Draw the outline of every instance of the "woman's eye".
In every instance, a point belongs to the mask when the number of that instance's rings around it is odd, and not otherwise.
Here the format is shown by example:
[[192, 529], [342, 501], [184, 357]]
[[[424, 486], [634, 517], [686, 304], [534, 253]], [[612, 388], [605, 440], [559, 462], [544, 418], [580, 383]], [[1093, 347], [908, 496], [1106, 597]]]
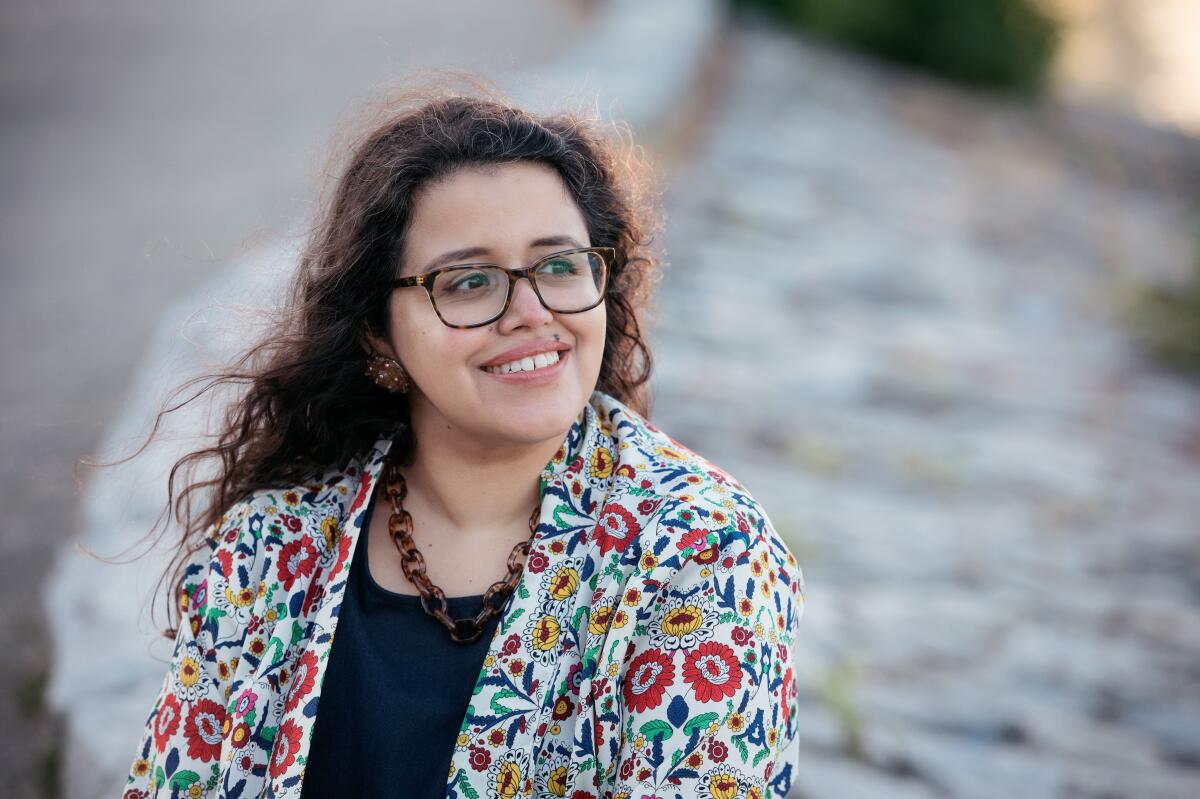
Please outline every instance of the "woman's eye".
[[564, 259], [560, 259], [548, 262], [541, 267], [539, 271], [546, 274], [555, 275], [568, 275], [576, 272], [576, 266], [573, 261]]
[[488, 276], [484, 273], [480, 272], [473, 272], [458, 276], [450, 280], [448, 288], [452, 291], [465, 291], [476, 290], [487, 287], [490, 283]]

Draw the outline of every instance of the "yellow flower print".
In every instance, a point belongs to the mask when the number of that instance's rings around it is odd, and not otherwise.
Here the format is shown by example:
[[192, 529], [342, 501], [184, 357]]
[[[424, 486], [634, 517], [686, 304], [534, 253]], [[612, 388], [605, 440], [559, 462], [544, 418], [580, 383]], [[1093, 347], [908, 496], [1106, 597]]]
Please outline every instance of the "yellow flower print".
[[484, 661], [484, 666], [490, 668], [495, 662], [495, 657], [492, 655], [488, 655]]
[[650, 550], [643, 553], [638, 566], [644, 571], [649, 571], [659, 564], [656, 557]]
[[611, 605], [605, 604], [596, 607], [589, 618], [588, 627], [589, 634], [594, 635], [603, 635], [609, 628], [613, 619], [613, 613]]
[[457, 747], [461, 749], [467, 747], [470, 742], [470, 736], [465, 733], [460, 733], [457, 738], [456, 743]]
[[598, 479], [606, 479], [612, 475], [614, 466], [614, 462], [611, 450], [604, 447], [598, 447], [592, 454], [589, 470], [591, 477]]
[[293, 490], [285, 491], [282, 497], [286, 505], [293, 506], [298, 505], [300, 501], [300, 496], [298, 492]]
[[322, 534], [324, 538], [327, 550], [333, 550], [338, 542], [340, 531], [337, 518], [331, 516], [324, 519], [321, 524]]
[[764, 598], [770, 598], [771, 594], [771, 585], [765, 581], [760, 584], [760, 592]]
[[634, 749], [642, 749], [645, 745], [645, 739], [642, 734], [638, 734], [634, 740]]
[[266, 592], [267, 586], [265, 581], [261, 581], [258, 585], [256, 594], [257, 598], [262, 598]]
[[677, 451], [671, 448], [659, 446], [655, 448], [656, 453], [665, 458], [677, 460], [682, 459], [683, 456]]
[[730, 730], [735, 733], [741, 732], [744, 728], [745, 724], [743, 716], [739, 713], [735, 712], [731, 713], [726, 723]]
[[269, 622], [273, 622], [277, 621], [278, 617], [278, 611], [274, 608], [269, 608], [266, 613], [266, 620]]
[[738, 610], [741, 615], [748, 618], [753, 613], [753, 605], [750, 597], [743, 597], [738, 604]]
[[706, 567], [702, 569], [700, 573], [701, 577], [708, 577], [711, 575], [711, 571]]
[[636, 606], [640, 600], [641, 592], [635, 588], [629, 588], [624, 594], [624, 604], [631, 606]]
[[615, 629], [619, 629], [625, 626], [629, 620], [628, 614], [623, 610], [617, 610], [613, 617], [611, 627]]
[[777, 729], [773, 727], [767, 731], [767, 743], [769, 747], [774, 748], [776, 744], [777, 740]]
[[756, 623], [754, 629], [754, 633], [756, 637], [762, 637], [764, 634], [764, 630], [761, 624]]
[[133, 775], [136, 777], [140, 777], [145, 776], [150, 773], [151, 766], [149, 760], [142, 758], [138, 758], [134, 763], [131, 770]]
[[185, 795], [191, 799], [203, 799], [207, 792], [203, 784], [198, 781], [191, 784], [186, 790]]
[[715, 524], [724, 525], [728, 521], [728, 517], [723, 512], [714, 510], [711, 514], [711, 519]]
[[178, 682], [185, 688], [190, 688], [196, 684], [200, 678], [200, 671], [198, 662], [194, 657], [186, 656], [180, 662], [178, 673]]
[[759, 577], [763, 574], [763, 565], [756, 559], [751, 562], [751, 570], [755, 577]]
[[689, 503], [693, 501], [694, 497], [689, 494], [682, 494], [678, 496], [680, 500], [685, 503]]
[[337, 489], [340, 493], [344, 495], [347, 494], [347, 490], [346, 486], [338, 484]]
[[620, 668], [620, 663], [615, 662], [609, 665], [607, 672], [610, 678], [616, 678]]

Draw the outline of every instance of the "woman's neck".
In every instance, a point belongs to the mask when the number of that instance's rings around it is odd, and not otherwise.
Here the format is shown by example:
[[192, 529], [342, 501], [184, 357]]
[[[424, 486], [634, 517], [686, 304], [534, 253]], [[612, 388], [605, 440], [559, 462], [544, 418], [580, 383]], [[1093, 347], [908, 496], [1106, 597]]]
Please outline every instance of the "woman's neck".
[[539, 500], [540, 475], [562, 442], [558, 438], [524, 446], [486, 449], [466, 445], [444, 430], [416, 430], [418, 443], [413, 463], [403, 470], [409, 494], [424, 513], [432, 515], [446, 533], [467, 537], [486, 536], [498, 530], [509, 530], [526, 525], [531, 512]]

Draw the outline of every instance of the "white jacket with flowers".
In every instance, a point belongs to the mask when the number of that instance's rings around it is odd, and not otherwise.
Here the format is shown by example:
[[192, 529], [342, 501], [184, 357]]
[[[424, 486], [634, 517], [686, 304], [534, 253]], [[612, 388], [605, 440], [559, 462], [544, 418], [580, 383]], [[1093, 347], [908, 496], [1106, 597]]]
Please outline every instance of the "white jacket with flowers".
[[[446, 784], [446, 799], [634, 797], [748, 799], [786, 795], [799, 762], [793, 645], [804, 605], [803, 572], [757, 502], [733, 478], [681, 445], [612, 397], [596, 391], [541, 476], [542, 512], [519, 585], [509, 598], [492, 639], [456, 741]], [[367, 502], [374, 492], [392, 439], [383, 435], [362, 458], [327, 471], [320, 481], [278, 490], [260, 490], [230, 508], [212, 531], [211, 544], [191, 560], [180, 602], [182, 618], [173, 658], [145, 726], [126, 787], [125, 797], [299, 797], [326, 666]]]

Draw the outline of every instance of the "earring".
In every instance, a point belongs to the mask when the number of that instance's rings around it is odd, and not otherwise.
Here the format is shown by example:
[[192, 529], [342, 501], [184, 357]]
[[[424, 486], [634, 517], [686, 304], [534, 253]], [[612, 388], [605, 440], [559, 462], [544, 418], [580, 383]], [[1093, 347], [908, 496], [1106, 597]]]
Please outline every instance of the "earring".
[[382, 356], [377, 353], [372, 353], [368, 358], [367, 368], [365, 374], [380, 387], [392, 393], [405, 393], [409, 387], [409, 378], [401, 364], [394, 359]]

